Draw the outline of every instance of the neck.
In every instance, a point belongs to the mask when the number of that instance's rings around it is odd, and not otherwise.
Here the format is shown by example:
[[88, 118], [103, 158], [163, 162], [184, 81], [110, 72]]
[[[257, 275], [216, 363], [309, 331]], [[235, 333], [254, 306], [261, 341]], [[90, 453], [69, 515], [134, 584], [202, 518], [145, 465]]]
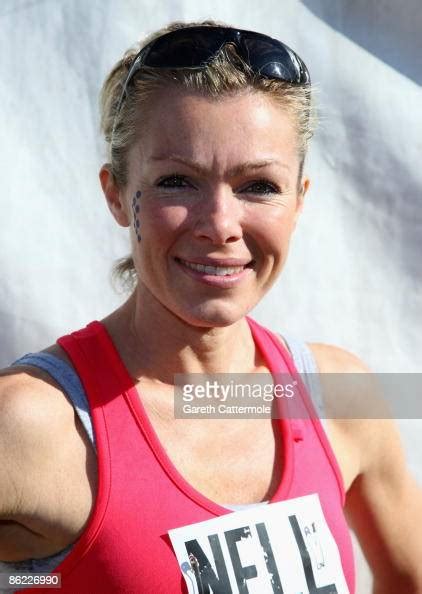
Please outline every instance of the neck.
[[255, 346], [247, 320], [242, 318], [230, 325], [222, 327], [193, 325], [179, 317], [160, 303], [146, 290], [142, 290], [138, 288], [122, 306], [102, 321], [106, 327], [129, 372], [133, 378], [151, 378], [167, 384], [174, 384], [174, 373], [250, 373], [256, 371], [265, 364]]

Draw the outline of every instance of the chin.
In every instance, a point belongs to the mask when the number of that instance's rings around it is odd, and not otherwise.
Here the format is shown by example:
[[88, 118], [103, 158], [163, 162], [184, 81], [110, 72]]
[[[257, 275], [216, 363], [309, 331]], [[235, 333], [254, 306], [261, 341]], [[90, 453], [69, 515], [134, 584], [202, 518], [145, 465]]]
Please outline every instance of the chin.
[[225, 327], [233, 324], [245, 317], [252, 308], [233, 303], [229, 304], [214, 303], [214, 304], [207, 302], [190, 309], [189, 311], [180, 311], [179, 316], [187, 323], [193, 326], [213, 328], [214, 327]]

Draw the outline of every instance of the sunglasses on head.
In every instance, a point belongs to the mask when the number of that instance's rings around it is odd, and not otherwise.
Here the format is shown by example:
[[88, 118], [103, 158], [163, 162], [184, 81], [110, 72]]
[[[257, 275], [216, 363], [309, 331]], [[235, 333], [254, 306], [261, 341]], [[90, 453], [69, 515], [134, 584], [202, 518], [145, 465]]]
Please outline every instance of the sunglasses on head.
[[180, 29], [165, 34], [149, 43], [137, 54], [126, 78], [116, 112], [118, 114], [127, 93], [127, 89], [137, 72], [144, 67], [176, 69], [200, 69], [207, 65], [227, 42], [235, 44], [238, 54], [247, 63], [254, 73], [267, 78], [276, 79], [296, 84], [310, 84], [310, 75], [304, 62], [291, 48], [279, 41], [268, 36], [256, 32], [223, 27], [205, 26], [199, 26]]

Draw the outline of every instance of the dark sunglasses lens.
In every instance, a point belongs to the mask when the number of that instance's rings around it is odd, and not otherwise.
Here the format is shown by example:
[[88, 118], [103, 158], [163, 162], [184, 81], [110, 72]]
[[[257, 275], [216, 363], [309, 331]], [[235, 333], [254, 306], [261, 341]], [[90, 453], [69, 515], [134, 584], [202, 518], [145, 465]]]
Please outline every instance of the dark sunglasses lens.
[[198, 68], [210, 61], [225, 43], [233, 42], [240, 43], [239, 52], [245, 60], [251, 67], [253, 71], [266, 77], [280, 79], [295, 83], [310, 83], [310, 78], [306, 66], [300, 58], [286, 45], [264, 35], [243, 31], [228, 30], [223, 28], [191, 28], [184, 30], [178, 30], [165, 35], [151, 43], [150, 48], [143, 61], [144, 66], [167, 68]]
[[280, 79], [295, 83], [307, 83], [310, 81], [308, 72], [304, 63], [290, 48], [274, 40], [268, 40], [263, 37], [245, 37], [242, 39], [243, 51], [245, 52], [247, 60], [255, 72], [267, 77]]
[[197, 67], [211, 59], [215, 54], [224, 42], [224, 35], [217, 32], [211, 35], [200, 32], [195, 33], [191, 32], [184, 34], [178, 31], [173, 35], [169, 35], [157, 40], [149, 52], [145, 60], [144, 65], [154, 67], [180, 68], [185, 67]]

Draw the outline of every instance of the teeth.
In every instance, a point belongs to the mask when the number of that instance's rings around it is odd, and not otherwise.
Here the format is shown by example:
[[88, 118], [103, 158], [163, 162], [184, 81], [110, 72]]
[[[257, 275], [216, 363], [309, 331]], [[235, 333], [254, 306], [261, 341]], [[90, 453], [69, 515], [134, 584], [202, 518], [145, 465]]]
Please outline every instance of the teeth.
[[218, 276], [229, 275], [243, 271], [244, 266], [232, 267], [217, 267], [206, 265], [197, 264], [181, 260], [182, 263], [192, 269], [197, 271], [204, 272], [208, 274], [216, 275]]

